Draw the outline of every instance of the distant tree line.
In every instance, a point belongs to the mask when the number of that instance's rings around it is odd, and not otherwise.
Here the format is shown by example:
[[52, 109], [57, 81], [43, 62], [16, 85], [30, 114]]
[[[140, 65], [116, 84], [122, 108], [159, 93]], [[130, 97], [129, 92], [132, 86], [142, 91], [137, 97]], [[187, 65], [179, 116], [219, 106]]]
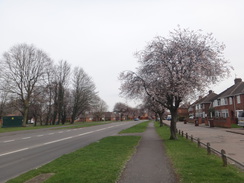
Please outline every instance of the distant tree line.
[[20, 112], [23, 116], [23, 125], [25, 126], [30, 118], [34, 118], [36, 123], [38, 121], [41, 125], [56, 124], [64, 124], [69, 119], [72, 124], [81, 115], [88, 111], [96, 112], [107, 111], [108, 106], [98, 95], [95, 85], [91, 77], [80, 67], [71, 68], [71, 66], [66, 60], [60, 60], [57, 64], [43, 51], [32, 45], [24, 44], [19, 44], [14, 46], [8, 51], [4, 53], [0, 61], [0, 69], [1, 73], [0, 78], [0, 116], [17, 113], [16, 111]]

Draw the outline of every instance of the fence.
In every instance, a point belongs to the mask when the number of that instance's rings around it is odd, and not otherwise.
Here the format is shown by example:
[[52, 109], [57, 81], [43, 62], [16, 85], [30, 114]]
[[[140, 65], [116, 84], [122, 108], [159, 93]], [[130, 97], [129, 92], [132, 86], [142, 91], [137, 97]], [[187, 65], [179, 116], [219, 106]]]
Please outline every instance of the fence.
[[223, 166], [227, 166], [229, 160], [230, 162], [230, 163], [235, 165], [243, 170], [244, 170], [244, 164], [243, 164], [240, 162], [234, 159], [227, 155], [224, 149], [220, 150], [222, 151], [215, 150], [217, 149], [212, 148], [209, 142], [206, 144], [202, 142], [201, 142], [199, 138], [194, 138], [192, 134], [191, 137], [188, 133], [184, 133], [183, 131], [177, 129], [177, 133], [183, 137], [185, 137], [187, 139], [191, 140], [191, 142], [196, 142], [198, 145], [198, 147], [203, 147], [207, 149], [207, 153], [209, 156], [212, 152], [213, 153], [221, 157], [223, 162]]

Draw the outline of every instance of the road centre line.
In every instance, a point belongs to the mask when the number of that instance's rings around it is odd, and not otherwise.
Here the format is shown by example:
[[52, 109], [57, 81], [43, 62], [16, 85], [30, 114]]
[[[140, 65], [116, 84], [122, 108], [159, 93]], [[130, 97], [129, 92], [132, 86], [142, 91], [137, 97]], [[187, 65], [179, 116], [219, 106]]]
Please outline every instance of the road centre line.
[[[95, 132], [102, 131], [102, 130], [112, 128], [118, 126], [124, 125], [125, 124], [121, 124], [117, 125], [111, 126], [97, 130], [93, 131]], [[10, 139], [12, 140], [8, 140], [1, 142], [0, 143], [8, 143], [13, 142], [17, 140], [21, 140], [19, 139]], [[66, 131], [61, 131], [57, 133], [69, 132], [73, 130], [68, 130]], [[20, 139], [25, 140], [30, 138], [32, 137], [25, 137]], [[45, 135], [43, 134], [39, 135], [36, 135], [36, 137], [41, 137]], [[53, 133], [49, 133], [46, 135], [52, 135], [56, 133], [51, 132]], [[75, 130], [79, 130], [77, 129], [72, 129]], [[82, 127], [81, 129], [83, 129]]]
[[8, 141], [3, 141], [3, 143], [7, 143], [15, 141], [16, 140], [6, 140]]
[[123, 124], [119, 124], [121, 125], [116, 125], [100, 129], [91, 131], [89, 132], [87, 132], [76, 135], [64, 138], [52, 141], [37, 145], [32, 146], [30, 147], [17, 150], [8, 152], [6, 153], [0, 154], [0, 157], [3, 156], [19, 152], [31, 149], [38, 147], [47, 145], [62, 141], [74, 138], [85, 135], [100, 131], [104, 130], [118, 126], [125, 125]]
[[11, 154], [18, 152], [24, 151], [30, 149], [28, 148], [22, 148], [24, 149], [20, 149], [15, 151], [8, 152], [3, 154], [0, 154], [0, 157], [3, 156]]

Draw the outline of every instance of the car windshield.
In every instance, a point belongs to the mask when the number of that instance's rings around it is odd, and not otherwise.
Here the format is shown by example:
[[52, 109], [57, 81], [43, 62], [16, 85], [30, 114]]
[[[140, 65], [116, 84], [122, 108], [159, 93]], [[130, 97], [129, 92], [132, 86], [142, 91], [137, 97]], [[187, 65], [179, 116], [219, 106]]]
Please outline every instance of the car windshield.
[[240, 112], [239, 113], [238, 117], [244, 117], [244, 111]]

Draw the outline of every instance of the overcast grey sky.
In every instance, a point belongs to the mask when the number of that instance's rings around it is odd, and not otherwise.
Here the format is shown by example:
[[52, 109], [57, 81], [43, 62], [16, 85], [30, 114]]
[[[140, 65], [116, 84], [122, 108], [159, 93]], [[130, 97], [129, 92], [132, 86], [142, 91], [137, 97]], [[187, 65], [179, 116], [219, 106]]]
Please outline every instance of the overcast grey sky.
[[202, 28], [203, 32], [212, 33], [217, 40], [226, 44], [225, 56], [231, 63], [235, 70], [230, 78], [211, 88], [214, 92], [219, 93], [234, 83], [234, 78], [239, 77], [244, 80], [244, 0], [129, 0], [19, 0], [0, 0], [0, 55], [7, 51], [14, 45], [20, 43], [24, 43], [33, 44], [47, 53], [56, 62], [62, 59], [67, 61], [73, 66], [79, 66], [83, 68], [87, 74], [93, 78], [100, 96], [109, 106], [109, 110], [112, 110], [116, 102], [122, 102], [127, 103], [134, 107], [136, 103], [119, 97], [119, 91], [120, 83], [117, 77], [121, 71], [128, 70], [134, 70], [138, 66], [137, 59], [133, 56], [136, 51], [144, 49], [147, 43], [152, 40], [155, 36], [163, 36], [167, 37], [170, 31], [174, 29], [179, 25], [183, 28], [187, 28], [195, 30]]

